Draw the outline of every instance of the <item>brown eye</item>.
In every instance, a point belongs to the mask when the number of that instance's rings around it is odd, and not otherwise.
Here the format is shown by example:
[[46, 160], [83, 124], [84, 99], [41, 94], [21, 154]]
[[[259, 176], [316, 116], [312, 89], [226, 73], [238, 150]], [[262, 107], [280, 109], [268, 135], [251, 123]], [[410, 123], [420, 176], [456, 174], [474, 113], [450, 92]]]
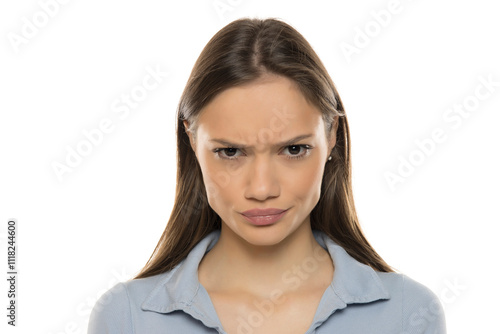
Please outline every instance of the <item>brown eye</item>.
[[231, 157], [235, 155], [237, 151], [237, 149], [235, 148], [226, 148], [224, 149], [223, 149], [225, 153], [226, 156]]
[[221, 159], [232, 160], [236, 160], [241, 155], [240, 149], [231, 147], [227, 147], [223, 148], [218, 148], [212, 151], [216, 154], [217, 157]]
[[298, 145], [291, 145], [293, 146], [288, 146], [288, 150], [291, 155], [298, 155], [301, 151], [301, 149], [302, 147]]
[[300, 144], [302, 145], [290, 145], [284, 148], [283, 152], [287, 157], [289, 159], [300, 159], [304, 158], [308, 156], [312, 148], [311, 146], [304, 144]]

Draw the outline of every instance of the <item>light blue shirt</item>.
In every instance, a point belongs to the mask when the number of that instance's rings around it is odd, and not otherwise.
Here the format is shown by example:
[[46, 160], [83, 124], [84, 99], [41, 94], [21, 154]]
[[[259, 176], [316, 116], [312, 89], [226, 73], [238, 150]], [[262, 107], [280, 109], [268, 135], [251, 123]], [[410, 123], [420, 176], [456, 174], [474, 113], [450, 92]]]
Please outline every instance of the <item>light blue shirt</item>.
[[[311, 325], [306, 333], [327, 334], [418, 334], [446, 334], [444, 311], [438, 298], [430, 289], [403, 274], [379, 272], [355, 260], [341, 247], [322, 232], [314, 230], [314, 236], [320, 245], [328, 251], [335, 266], [335, 270], [332, 281], [322, 296]], [[196, 245], [185, 259], [169, 272], [146, 278], [119, 283], [102, 295], [95, 305], [90, 316], [88, 334], [161, 334], [170, 333], [174, 334], [225, 333], [208, 293], [198, 280], [198, 266], [205, 253], [214, 246], [220, 235], [220, 231], [213, 231]], [[240, 331], [245, 334], [251, 334], [253, 328], [268, 315], [264, 307], [260, 313], [246, 319], [241, 318]]]

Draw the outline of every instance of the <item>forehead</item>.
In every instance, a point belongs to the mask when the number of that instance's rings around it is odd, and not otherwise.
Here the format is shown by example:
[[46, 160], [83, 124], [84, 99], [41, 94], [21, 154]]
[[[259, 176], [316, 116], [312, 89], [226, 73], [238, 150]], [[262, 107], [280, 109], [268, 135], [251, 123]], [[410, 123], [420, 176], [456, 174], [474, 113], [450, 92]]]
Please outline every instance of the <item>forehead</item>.
[[315, 106], [308, 101], [293, 81], [281, 76], [269, 76], [257, 81], [244, 85], [230, 88], [217, 95], [201, 112], [198, 122], [198, 135], [213, 137], [223, 137], [254, 145], [259, 138], [266, 138], [266, 141], [276, 141], [285, 140], [291, 137], [306, 133], [318, 133], [323, 127], [323, 121], [321, 113]]

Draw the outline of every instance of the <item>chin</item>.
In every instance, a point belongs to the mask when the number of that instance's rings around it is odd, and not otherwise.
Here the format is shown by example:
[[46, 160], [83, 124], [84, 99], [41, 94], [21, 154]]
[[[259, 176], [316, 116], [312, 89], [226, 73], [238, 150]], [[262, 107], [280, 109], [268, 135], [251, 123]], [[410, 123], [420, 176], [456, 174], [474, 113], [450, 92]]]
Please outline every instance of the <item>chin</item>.
[[246, 224], [237, 228], [237, 230], [232, 230], [232, 233], [234, 233], [249, 244], [256, 246], [274, 246], [280, 243], [296, 231], [299, 226], [290, 226], [290, 224], [284, 221], [279, 222], [265, 226], [255, 226], [248, 224], [244, 223], [242, 224]]

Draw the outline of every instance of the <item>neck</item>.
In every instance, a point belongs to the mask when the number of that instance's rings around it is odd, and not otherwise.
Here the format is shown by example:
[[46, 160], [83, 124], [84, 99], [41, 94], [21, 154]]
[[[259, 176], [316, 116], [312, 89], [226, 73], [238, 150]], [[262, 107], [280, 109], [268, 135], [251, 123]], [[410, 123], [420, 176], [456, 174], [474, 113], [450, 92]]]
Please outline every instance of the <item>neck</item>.
[[247, 242], [223, 224], [219, 240], [209, 253], [207, 253], [200, 264], [199, 273], [200, 282], [213, 291], [223, 290], [228, 291], [245, 291], [256, 294], [269, 294], [273, 289], [288, 290], [294, 290], [307, 282], [309, 284], [312, 278], [321, 276], [331, 278], [329, 274], [332, 268], [330, 256], [317, 242], [314, 237], [308, 220], [283, 240], [277, 244], [266, 246], [253, 245]]

